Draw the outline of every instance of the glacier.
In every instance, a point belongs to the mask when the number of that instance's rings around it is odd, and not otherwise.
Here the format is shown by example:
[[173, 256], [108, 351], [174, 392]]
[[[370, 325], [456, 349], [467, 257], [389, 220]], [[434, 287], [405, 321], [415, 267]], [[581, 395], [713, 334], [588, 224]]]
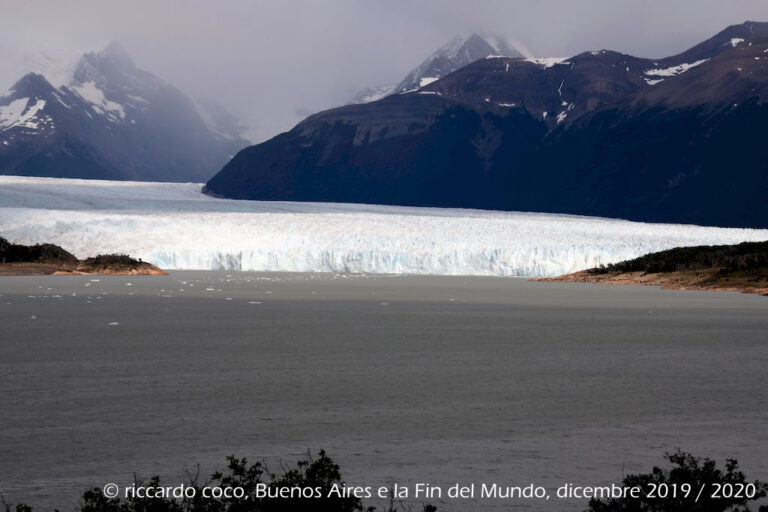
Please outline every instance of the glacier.
[[203, 195], [200, 183], [157, 183], [0, 176], [0, 235], [13, 242], [27, 244], [49, 242], [60, 245], [80, 258], [106, 253], [126, 253], [167, 269], [208, 269], [307, 272], [505, 276], [553, 276], [632, 258], [647, 253], [679, 246], [727, 244], [768, 239], [768, 230], [708, 227], [673, 224], [652, 224], [612, 219], [556, 214], [347, 204], [225, 200]]

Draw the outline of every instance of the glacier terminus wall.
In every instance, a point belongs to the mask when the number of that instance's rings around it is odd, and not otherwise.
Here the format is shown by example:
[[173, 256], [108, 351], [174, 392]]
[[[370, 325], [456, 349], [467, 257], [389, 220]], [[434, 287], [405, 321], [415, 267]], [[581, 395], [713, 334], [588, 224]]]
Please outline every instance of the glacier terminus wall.
[[646, 253], [680, 246], [726, 244], [768, 239], [768, 230], [732, 229], [666, 224], [651, 224], [609, 219], [555, 214], [402, 207], [348, 204], [238, 201], [208, 197], [200, 192], [202, 184], [130, 182], [0, 176], [0, 235], [16, 243], [56, 243], [81, 258], [106, 253], [125, 253], [168, 269], [194, 269], [358, 273], [515, 276], [553, 276], [636, 257]]

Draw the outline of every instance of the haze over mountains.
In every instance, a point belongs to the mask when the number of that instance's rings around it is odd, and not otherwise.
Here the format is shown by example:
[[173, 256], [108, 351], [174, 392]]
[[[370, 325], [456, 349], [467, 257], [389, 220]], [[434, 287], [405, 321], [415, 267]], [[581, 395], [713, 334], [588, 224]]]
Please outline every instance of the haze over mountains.
[[236, 119], [213, 102], [193, 102], [177, 89], [151, 74], [138, 69], [119, 44], [114, 43], [99, 53], [85, 53], [65, 79], [65, 85], [55, 87], [42, 74], [30, 73], [21, 78], [0, 100], [0, 174], [12, 174], [59, 177], [165, 181], [200, 181], [209, 178], [239, 150], [249, 144], [240, 134]]
[[244, 149], [205, 185], [209, 193], [233, 198], [347, 202], [559, 212], [625, 218], [635, 220], [739, 226], [768, 226], [768, 163], [761, 151], [761, 139], [768, 123], [768, 23], [748, 22], [730, 27], [681, 54], [661, 59], [646, 59], [606, 50], [587, 52], [565, 59], [483, 58], [413, 91], [393, 94], [371, 103], [345, 106], [312, 115], [290, 131], [261, 144]]
[[366, 103], [377, 100], [389, 95], [417, 89], [426, 85], [480, 59], [490, 56], [521, 57], [531, 57], [530, 52], [518, 43], [510, 43], [500, 36], [492, 35], [481, 36], [474, 33], [468, 36], [457, 36], [429, 56], [419, 65], [410, 71], [400, 83], [373, 87], [360, 92], [352, 99], [351, 103]]

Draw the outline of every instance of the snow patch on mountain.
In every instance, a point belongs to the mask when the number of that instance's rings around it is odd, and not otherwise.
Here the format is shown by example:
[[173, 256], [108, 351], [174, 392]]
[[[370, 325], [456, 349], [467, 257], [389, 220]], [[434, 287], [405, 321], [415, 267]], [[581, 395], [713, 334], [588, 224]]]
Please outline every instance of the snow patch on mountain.
[[39, 126], [36, 120], [37, 114], [45, 108], [46, 101], [41, 99], [36, 99], [30, 107], [31, 98], [21, 98], [11, 102], [5, 106], [0, 106], [0, 129], [6, 129], [18, 126], [35, 129]]
[[92, 104], [92, 109], [98, 113], [107, 116], [111, 121], [116, 122], [125, 120], [125, 111], [122, 105], [116, 102], [109, 100], [105, 97], [104, 93], [92, 80], [81, 84], [71, 85], [70, 89], [74, 91], [80, 96], [88, 102]]
[[568, 64], [567, 57], [551, 57], [547, 58], [529, 58], [525, 59], [526, 61], [548, 68], [560, 64]]
[[768, 239], [768, 230], [712, 228], [686, 225], [650, 224], [609, 219], [554, 214], [342, 204], [245, 201], [216, 199], [200, 194], [200, 184], [121, 182], [0, 176], [0, 233], [15, 243], [55, 242], [81, 258], [101, 253], [127, 253], [168, 269], [219, 269], [276, 271], [519, 276], [551, 276], [636, 257], [646, 253], [681, 246], [734, 243]]
[[419, 83], [419, 87], [424, 87], [438, 80], [440, 78], [438, 77], [422, 77]]
[[670, 77], [678, 75], [687, 71], [692, 68], [707, 62], [710, 59], [703, 59], [690, 63], [683, 63], [672, 67], [657, 69], [650, 69], [645, 71], [645, 75], [655, 76]]

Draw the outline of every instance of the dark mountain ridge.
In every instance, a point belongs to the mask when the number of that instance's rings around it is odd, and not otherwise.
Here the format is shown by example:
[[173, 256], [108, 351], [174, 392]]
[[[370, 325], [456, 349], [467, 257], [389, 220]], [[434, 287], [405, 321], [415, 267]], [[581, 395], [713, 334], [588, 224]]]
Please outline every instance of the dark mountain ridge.
[[664, 59], [644, 59], [605, 50], [585, 53], [566, 59], [484, 58], [412, 92], [393, 95], [373, 103], [341, 107], [310, 116], [291, 131], [244, 150], [207, 183], [206, 192], [228, 197], [273, 200], [328, 201], [540, 211], [619, 217], [634, 220], [693, 223], [726, 226], [768, 227], [768, 162], [761, 155], [759, 139], [768, 125], [768, 108], [764, 105], [768, 83], [768, 24], [751, 22], [734, 26], [683, 53]]

